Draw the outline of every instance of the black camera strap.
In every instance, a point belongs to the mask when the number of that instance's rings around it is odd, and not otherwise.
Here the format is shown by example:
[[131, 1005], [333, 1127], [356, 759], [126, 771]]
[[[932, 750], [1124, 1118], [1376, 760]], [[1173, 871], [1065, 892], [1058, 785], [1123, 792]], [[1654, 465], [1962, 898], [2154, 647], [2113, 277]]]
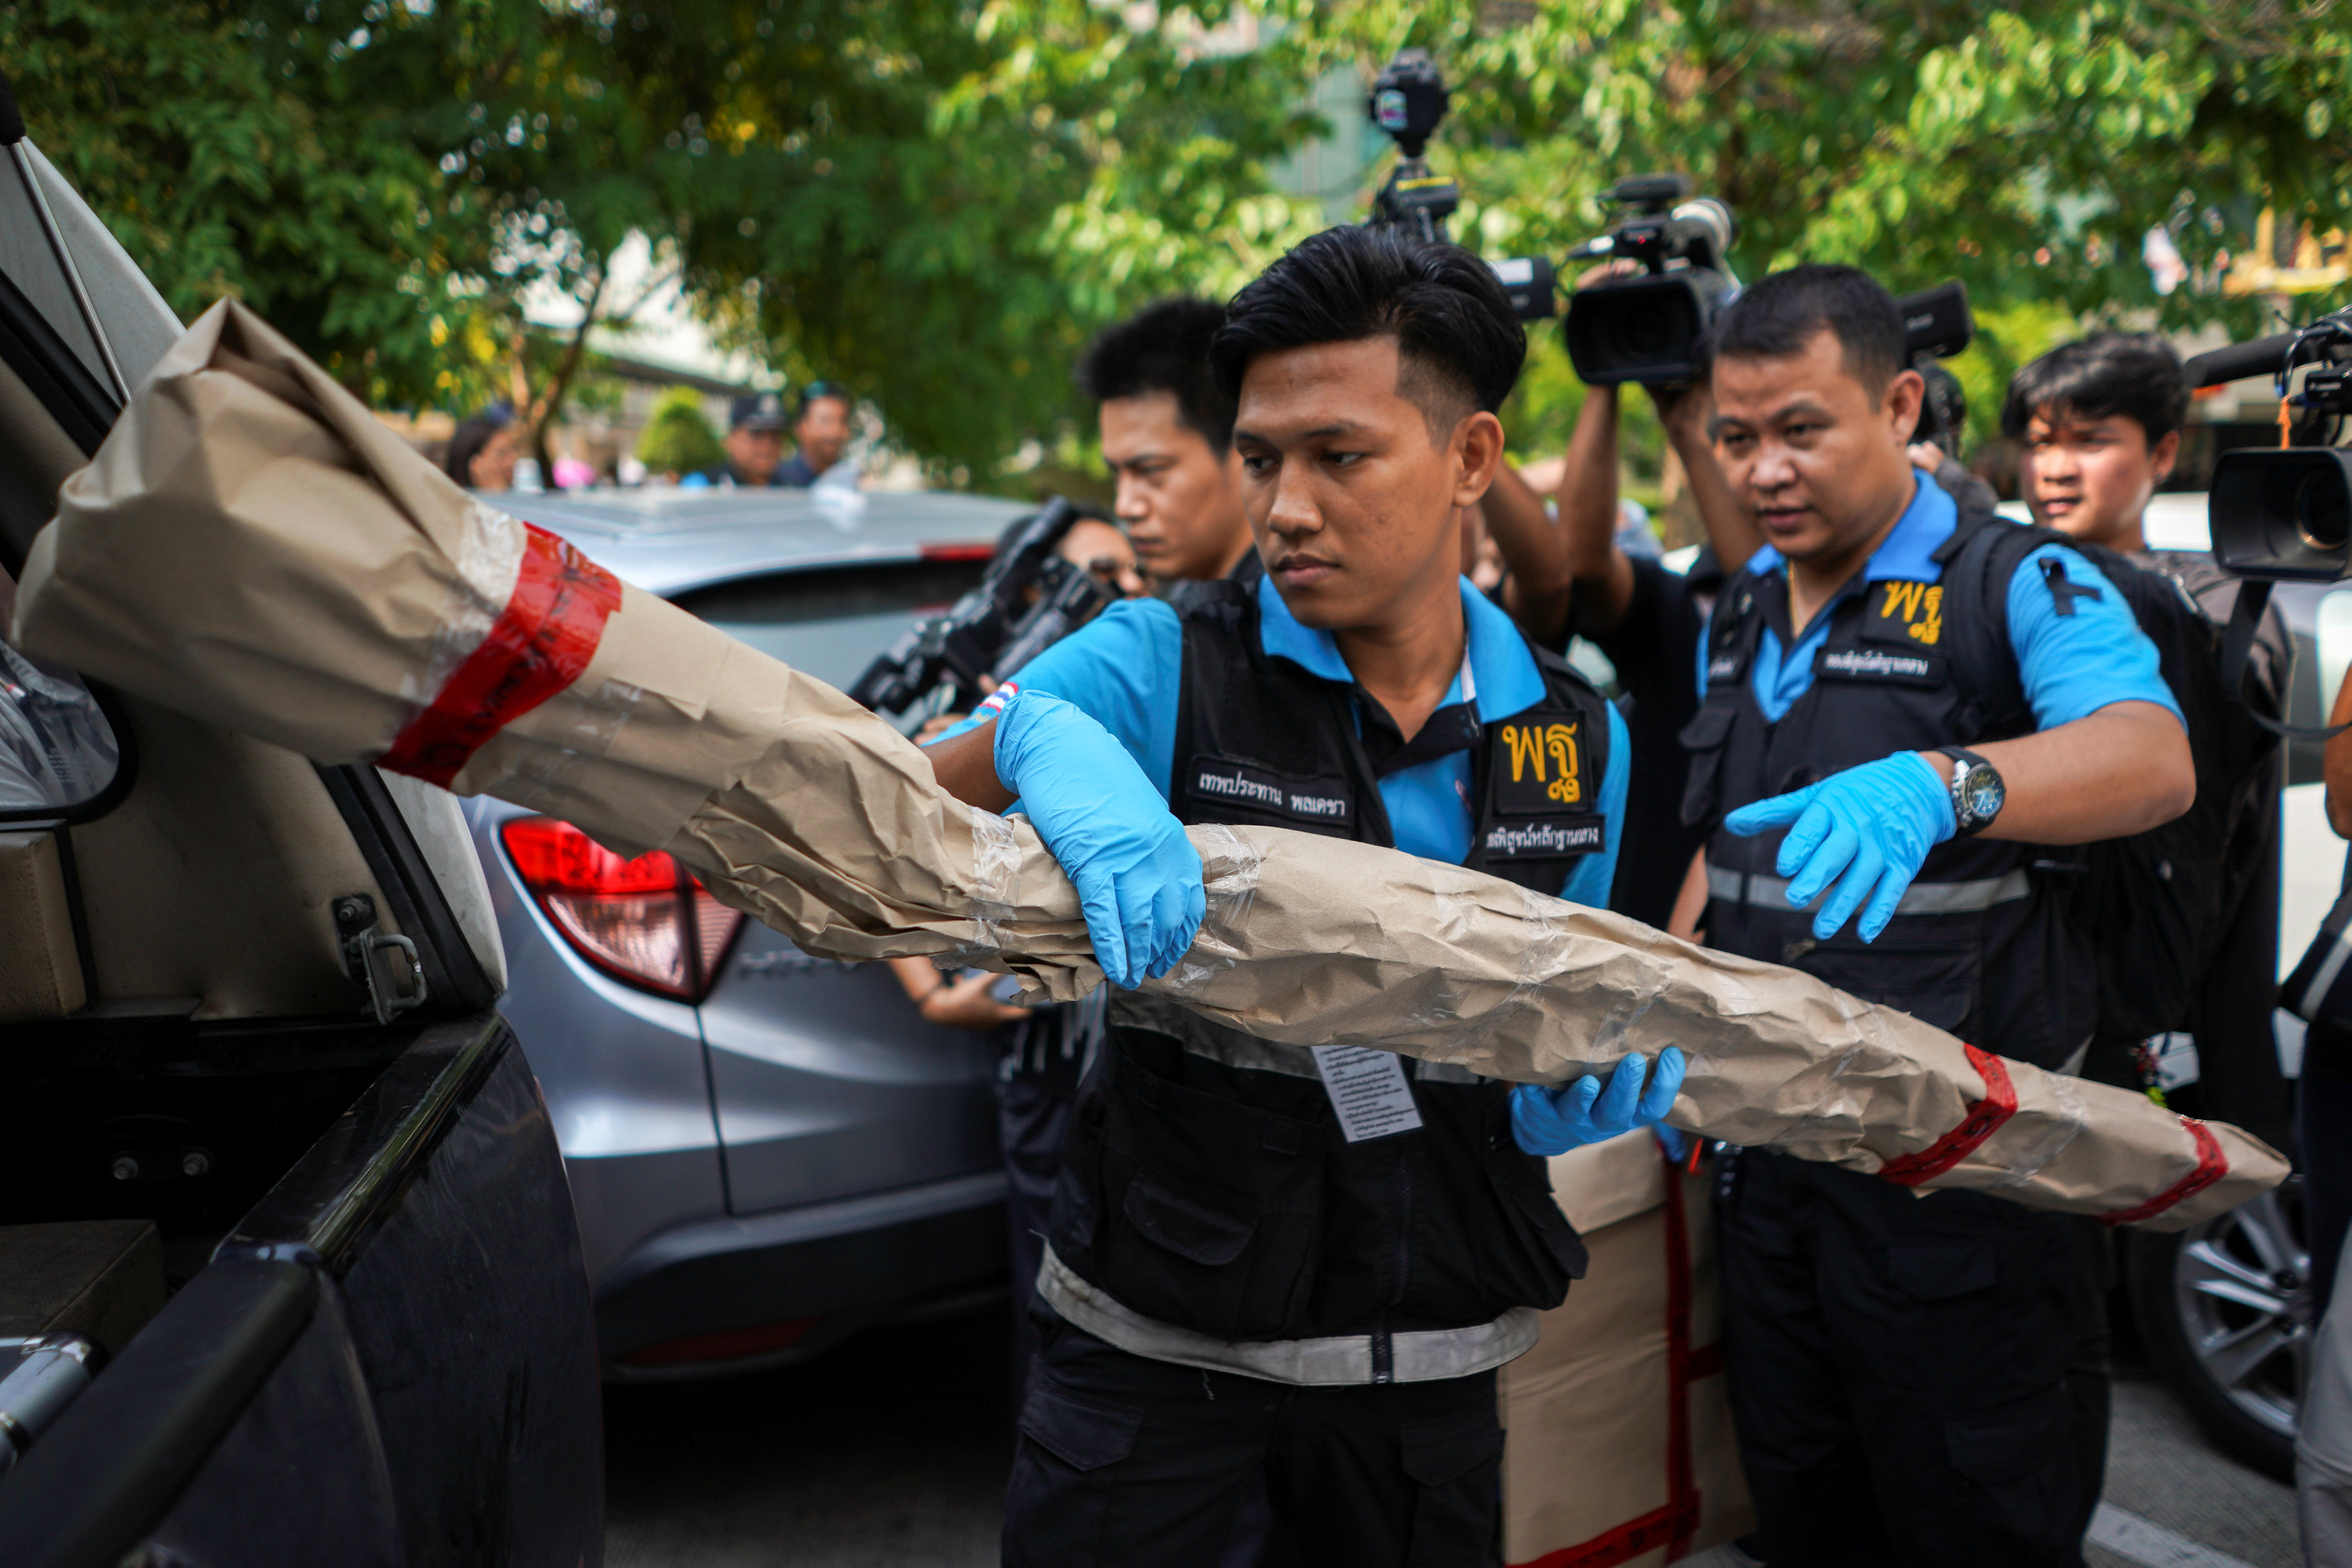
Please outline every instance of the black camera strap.
[[[2244, 681], [2255, 637], [2269, 603], [2273, 584], [2263, 580], [2242, 580], [2223, 640], [2220, 664], [2223, 689], [2262, 729], [2289, 740], [2326, 742], [2352, 729], [2352, 721], [2326, 727], [2295, 727], [2270, 717], [2244, 697]], [[2333, 703], [2333, 694], [2322, 694], [2323, 701]]]

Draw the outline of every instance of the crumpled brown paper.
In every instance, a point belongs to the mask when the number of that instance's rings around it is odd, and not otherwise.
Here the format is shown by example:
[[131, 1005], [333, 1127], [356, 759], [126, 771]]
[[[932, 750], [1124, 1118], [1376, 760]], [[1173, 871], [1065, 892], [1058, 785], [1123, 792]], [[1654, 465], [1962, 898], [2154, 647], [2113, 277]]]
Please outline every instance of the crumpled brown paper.
[[[226, 301], [206, 313], [155, 369], [90, 465], [71, 477], [27, 561], [14, 627], [19, 646], [153, 700], [331, 763], [378, 759], [482, 641], [514, 591], [524, 528], [449, 483], [250, 311]], [[1388, 850], [1273, 830], [1199, 829], [1211, 913], [1187, 959], [1150, 988], [1255, 1035], [1291, 1044], [1370, 1044], [1519, 1081], [1554, 1082], [1677, 1044], [1694, 1063], [1672, 1120], [1687, 1130], [1870, 1172], [1948, 1139], [1994, 1092], [1955, 1039], [1790, 970], [1686, 946], [1632, 921]], [[839, 693], [752, 651], [657, 598], [625, 585], [583, 672], [481, 746], [450, 783], [569, 820], [621, 853], [669, 850], [721, 897], [820, 955], [850, 959], [959, 953], [1026, 975], [1065, 1000], [1100, 983], [1073, 891], [1029, 824], [967, 808], [940, 790], [920, 751]], [[2176, 1193], [2200, 1169], [2194, 1133], [2143, 1097], [2009, 1063], [2015, 1111], [1927, 1185], [1998, 1191], [2039, 1207], [2114, 1215]], [[2175, 1228], [2231, 1207], [2284, 1177], [2285, 1162], [2236, 1128], [2211, 1126], [2226, 1170], [2152, 1221]]]

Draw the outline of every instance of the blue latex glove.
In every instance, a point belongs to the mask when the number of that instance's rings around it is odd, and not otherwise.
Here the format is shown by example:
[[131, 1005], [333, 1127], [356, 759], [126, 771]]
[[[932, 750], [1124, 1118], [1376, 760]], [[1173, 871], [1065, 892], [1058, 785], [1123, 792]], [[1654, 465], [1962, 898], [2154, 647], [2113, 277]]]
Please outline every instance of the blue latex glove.
[[1159, 793], [1127, 750], [1102, 726], [1074, 706], [1041, 693], [1024, 690], [1009, 700], [997, 718], [992, 754], [999, 780], [1016, 793], [1045, 843], [1076, 884], [1097, 960], [1112, 984], [1129, 988], [1171, 968], [1191, 946], [1206, 909], [1200, 859]]
[[1952, 837], [1957, 828], [1948, 780], [1917, 753], [1905, 752], [1844, 770], [1806, 789], [1749, 804], [1728, 814], [1723, 825], [1735, 835], [1750, 836], [1793, 823], [1777, 855], [1778, 873], [1791, 880], [1787, 895], [1791, 907], [1805, 908], [1836, 878], [1837, 887], [1815, 915], [1811, 932], [1819, 941], [1832, 937], [1860, 908], [1859, 935], [1867, 943], [1882, 933], [1933, 846]]
[[1677, 1047], [1662, 1051], [1654, 1070], [1639, 1054], [1622, 1058], [1612, 1073], [1604, 1090], [1599, 1074], [1591, 1074], [1560, 1087], [1528, 1084], [1516, 1085], [1510, 1098], [1510, 1121], [1515, 1142], [1528, 1154], [1551, 1155], [1659, 1123], [1671, 1109], [1685, 1074], [1686, 1060]]

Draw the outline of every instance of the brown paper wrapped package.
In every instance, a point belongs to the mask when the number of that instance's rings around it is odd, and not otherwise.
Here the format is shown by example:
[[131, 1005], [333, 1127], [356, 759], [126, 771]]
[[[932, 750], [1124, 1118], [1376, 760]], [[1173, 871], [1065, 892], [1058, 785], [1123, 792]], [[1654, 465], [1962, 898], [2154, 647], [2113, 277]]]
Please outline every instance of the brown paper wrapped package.
[[[2185, 1227], [2277, 1184], [2287, 1169], [2276, 1153], [2231, 1127], [2188, 1125], [2140, 1096], [1969, 1053], [1952, 1036], [1787, 969], [1696, 948], [1632, 921], [1385, 849], [1273, 830], [1196, 828], [1212, 906], [1194, 949], [1154, 990], [1255, 1035], [1292, 1044], [1370, 1044], [1514, 1080], [1553, 1082], [1675, 1044], [1692, 1060], [1672, 1121], [1687, 1130], [1869, 1172], [1906, 1161], [1915, 1185], [1995, 1190], [2036, 1206]], [[456, 487], [257, 317], [226, 301], [205, 314], [144, 383], [89, 466], [70, 477], [26, 564], [13, 631], [20, 646], [120, 687], [331, 763], [381, 759], [485, 643], [516, 591], [527, 529]], [[657, 598], [624, 584], [584, 670], [482, 743], [447, 783], [569, 820], [621, 853], [669, 850], [720, 896], [817, 954], [848, 959], [959, 953], [1032, 977], [1055, 998], [1081, 996], [1099, 982], [1073, 890], [1028, 823], [969, 809], [940, 790], [919, 750], [842, 695], [740, 644]]]

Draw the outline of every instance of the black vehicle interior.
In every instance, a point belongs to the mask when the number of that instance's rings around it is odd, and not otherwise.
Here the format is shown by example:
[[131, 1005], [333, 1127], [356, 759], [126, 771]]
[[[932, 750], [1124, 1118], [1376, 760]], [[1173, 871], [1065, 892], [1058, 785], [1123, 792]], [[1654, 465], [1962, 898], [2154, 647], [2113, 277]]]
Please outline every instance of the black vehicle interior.
[[[95, 1343], [99, 1365], [206, 1263], [215, 1247], [430, 1021], [488, 1009], [499, 988], [465, 939], [386, 781], [372, 768], [319, 768], [301, 757], [102, 689], [94, 692], [120, 753], [103, 787], [81, 797], [0, 809], [0, 1343], [75, 1333]], [[61, 482], [96, 451], [119, 407], [114, 393], [68, 333], [88, 337], [79, 321], [40, 306], [64, 292], [12, 170], [0, 175], [0, 630]], [[27, 700], [0, 664], [0, 704]]]

